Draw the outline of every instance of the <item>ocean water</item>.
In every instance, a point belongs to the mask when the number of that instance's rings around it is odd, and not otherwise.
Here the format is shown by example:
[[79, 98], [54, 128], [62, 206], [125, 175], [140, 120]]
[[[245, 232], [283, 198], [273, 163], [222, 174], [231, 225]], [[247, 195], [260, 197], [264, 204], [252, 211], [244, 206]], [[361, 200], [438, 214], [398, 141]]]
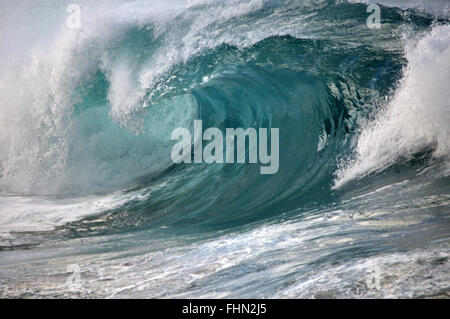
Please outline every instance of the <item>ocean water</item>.
[[[60, 297], [111, 298], [397, 298], [450, 297], [450, 1], [399, 1], [276, 0], [76, 1], [81, 18], [79, 28], [67, 22], [73, 12], [66, 7], [74, 1], [1, 1], [0, 25], [0, 298], [39, 298]], [[279, 172], [261, 176], [258, 164], [173, 164], [170, 155], [174, 143], [170, 138], [174, 128], [192, 128], [194, 120], [203, 120], [203, 127], [232, 128], [279, 128]], [[367, 5], [379, 2], [381, 28], [369, 28]]]

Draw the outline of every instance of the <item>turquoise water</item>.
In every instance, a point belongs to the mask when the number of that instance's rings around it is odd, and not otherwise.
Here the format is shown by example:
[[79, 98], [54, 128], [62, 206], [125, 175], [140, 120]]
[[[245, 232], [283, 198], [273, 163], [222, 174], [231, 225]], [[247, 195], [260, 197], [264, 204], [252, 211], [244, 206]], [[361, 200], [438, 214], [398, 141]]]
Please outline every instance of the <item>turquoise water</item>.
[[[396, 1], [386, 1], [380, 6], [382, 28], [369, 29], [367, 3], [340, 1], [259, 1], [147, 1], [81, 2], [81, 29], [66, 27], [66, 3], [54, 2], [9, 7], [10, 17], [2, 22], [0, 120], [0, 297], [163, 297], [339, 298], [448, 296], [450, 282], [448, 262], [450, 233], [449, 124], [450, 36], [449, 9], [447, 1], [413, 2], [398, 9]], [[177, 127], [191, 128], [198, 118], [206, 128], [279, 128], [280, 171], [273, 175], [261, 175], [258, 164], [173, 164], [171, 133]]]

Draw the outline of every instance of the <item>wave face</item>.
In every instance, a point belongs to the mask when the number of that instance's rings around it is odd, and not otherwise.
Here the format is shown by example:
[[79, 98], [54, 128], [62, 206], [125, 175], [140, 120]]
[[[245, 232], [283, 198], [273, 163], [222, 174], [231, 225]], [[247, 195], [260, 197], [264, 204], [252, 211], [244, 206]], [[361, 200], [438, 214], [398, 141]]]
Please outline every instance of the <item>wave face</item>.
[[[448, 1], [416, 2], [408, 6], [391, 1], [381, 2], [381, 29], [368, 29], [368, 1], [219, 1], [198, 0], [192, 1], [80, 1], [81, 29], [67, 28], [67, 4], [57, 0], [39, 4], [25, 1], [6, 5], [0, 24], [0, 106], [0, 296], [163, 297], [389, 297], [448, 296], [450, 289], [448, 260], [450, 252], [450, 129], [450, 29]], [[232, 128], [279, 128], [280, 167], [276, 175], [261, 175], [258, 164], [173, 164], [170, 155], [174, 142], [169, 139], [177, 127], [191, 128], [199, 118], [205, 127]], [[65, 279], [73, 264], [82, 272], [75, 287]]]

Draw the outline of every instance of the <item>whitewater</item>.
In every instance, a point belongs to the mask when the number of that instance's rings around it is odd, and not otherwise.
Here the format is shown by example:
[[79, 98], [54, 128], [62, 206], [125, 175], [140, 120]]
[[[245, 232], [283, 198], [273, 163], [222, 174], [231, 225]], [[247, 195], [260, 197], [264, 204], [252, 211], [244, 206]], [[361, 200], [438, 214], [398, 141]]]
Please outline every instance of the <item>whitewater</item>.
[[[446, 1], [265, 0], [79, 1], [81, 27], [72, 28], [67, 22], [69, 1], [0, 1], [0, 262], [0, 298], [15, 298], [399, 298], [450, 297], [450, 3]], [[230, 128], [279, 129], [279, 161], [277, 174], [261, 175], [259, 165], [243, 163], [173, 163], [171, 133], [178, 128], [190, 128], [200, 119], [205, 127]], [[369, 28], [367, 6], [379, 3], [382, 28]]]

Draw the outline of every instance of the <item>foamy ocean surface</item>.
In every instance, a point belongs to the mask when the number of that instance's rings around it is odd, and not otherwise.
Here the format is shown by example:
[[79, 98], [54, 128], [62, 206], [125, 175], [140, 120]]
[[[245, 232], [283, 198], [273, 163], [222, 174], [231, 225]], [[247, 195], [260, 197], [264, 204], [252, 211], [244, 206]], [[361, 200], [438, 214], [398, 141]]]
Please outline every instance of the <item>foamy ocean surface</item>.
[[[69, 28], [67, 6], [75, 1], [0, 1], [0, 28], [0, 298], [411, 298], [450, 297], [450, 1], [406, 1], [270, 0], [76, 1], [81, 11], [81, 28]], [[177, 127], [190, 128], [200, 118], [205, 128], [279, 128], [279, 172], [271, 175], [261, 175], [258, 164], [173, 164], [171, 133]], [[367, 27], [369, 3], [380, 3], [381, 29]]]

